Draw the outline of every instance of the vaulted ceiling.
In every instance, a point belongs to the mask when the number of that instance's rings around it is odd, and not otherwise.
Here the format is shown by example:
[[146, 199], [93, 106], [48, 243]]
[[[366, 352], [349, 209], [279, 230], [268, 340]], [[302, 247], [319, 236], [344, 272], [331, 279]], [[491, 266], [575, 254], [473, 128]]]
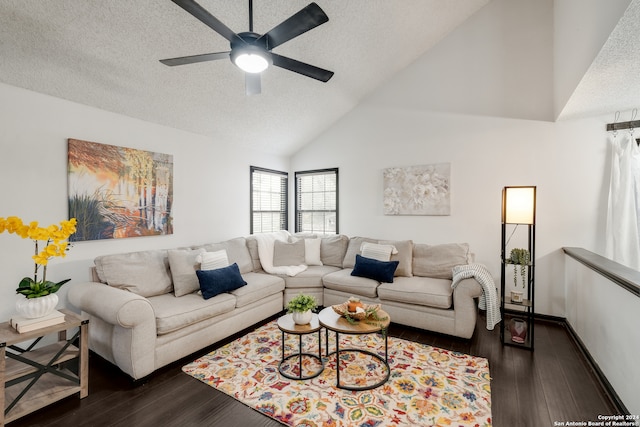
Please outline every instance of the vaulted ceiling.
[[[328, 22], [276, 48], [274, 52], [333, 71], [335, 75], [329, 82], [323, 83], [274, 66], [263, 74], [261, 95], [245, 96], [243, 72], [226, 60], [171, 67], [160, 64], [159, 59], [230, 50], [228, 41], [169, 0], [1, 0], [0, 5], [0, 81], [5, 83], [102, 109], [204, 135], [218, 141], [282, 155], [293, 153], [351, 110], [366, 96], [433, 47], [491, 0], [316, 0], [329, 17]], [[254, 0], [254, 32], [264, 33], [307, 5], [309, 0]], [[198, 0], [201, 5], [236, 33], [249, 30], [248, 0]], [[571, 107], [579, 113], [584, 100]], [[597, 76], [601, 70], [593, 69], [592, 75]], [[616, 43], [609, 52], [621, 47]], [[592, 95], [583, 95], [588, 103]], [[598, 58], [608, 58], [605, 51]], [[616, 50], [616, 57], [625, 54]]]
[[[567, 119], [602, 114], [607, 114], [612, 117], [609, 121], [613, 122], [616, 110], [626, 113], [618, 119], [624, 121], [631, 120], [632, 116], [626, 110], [640, 109], [640, 0], [633, 0], [626, 9], [595, 58], [582, 78], [560, 114], [559, 119]], [[638, 114], [634, 120], [640, 119]]]

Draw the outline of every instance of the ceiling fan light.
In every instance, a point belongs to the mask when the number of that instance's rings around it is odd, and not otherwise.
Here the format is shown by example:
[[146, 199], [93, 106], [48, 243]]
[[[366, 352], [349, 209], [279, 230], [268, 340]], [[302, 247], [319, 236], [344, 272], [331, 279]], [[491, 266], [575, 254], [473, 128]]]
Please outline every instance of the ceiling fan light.
[[260, 73], [269, 67], [269, 62], [264, 56], [257, 53], [243, 52], [235, 57], [234, 62], [239, 68], [246, 72], [251, 73]]

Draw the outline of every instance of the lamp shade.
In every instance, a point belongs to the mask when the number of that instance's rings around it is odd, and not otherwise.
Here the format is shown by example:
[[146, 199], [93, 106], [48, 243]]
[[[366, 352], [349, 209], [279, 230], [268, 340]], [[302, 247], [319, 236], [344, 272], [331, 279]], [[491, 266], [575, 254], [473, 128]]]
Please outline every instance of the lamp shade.
[[230, 56], [232, 62], [242, 70], [249, 73], [260, 73], [269, 67], [272, 63], [272, 58], [270, 53], [265, 48], [252, 44], [246, 44], [232, 43], [232, 49]]
[[503, 223], [512, 224], [535, 224], [536, 198], [536, 186], [515, 186], [513, 187], [504, 187], [503, 192], [503, 206], [502, 219]]
[[265, 57], [255, 53], [240, 53], [235, 59], [235, 64], [241, 69], [246, 72], [251, 73], [260, 73], [268, 68], [269, 64]]

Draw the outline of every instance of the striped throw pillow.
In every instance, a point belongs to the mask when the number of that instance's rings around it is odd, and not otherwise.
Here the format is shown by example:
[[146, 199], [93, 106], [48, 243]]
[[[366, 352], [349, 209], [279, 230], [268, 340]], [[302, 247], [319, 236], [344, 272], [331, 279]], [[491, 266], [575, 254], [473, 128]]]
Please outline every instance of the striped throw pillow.
[[378, 244], [374, 243], [367, 242], [363, 242], [361, 246], [361, 252], [363, 257], [370, 258], [380, 261], [389, 261], [392, 254], [397, 253], [395, 246], [391, 245]]
[[225, 249], [212, 252], [205, 252], [198, 256], [201, 265], [201, 270], [212, 270], [227, 267], [229, 266], [228, 256]]

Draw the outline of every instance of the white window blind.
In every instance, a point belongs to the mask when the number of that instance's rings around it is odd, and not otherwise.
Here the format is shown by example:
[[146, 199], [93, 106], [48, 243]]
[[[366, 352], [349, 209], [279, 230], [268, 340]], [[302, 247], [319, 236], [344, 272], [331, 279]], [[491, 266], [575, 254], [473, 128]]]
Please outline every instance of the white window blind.
[[296, 232], [308, 232], [322, 234], [338, 233], [338, 168], [295, 172], [296, 186]]
[[262, 233], [288, 229], [288, 174], [285, 172], [270, 170], [251, 166], [251, 201], [250, 205], [251, 215], [251, 219], [250, 234]]

